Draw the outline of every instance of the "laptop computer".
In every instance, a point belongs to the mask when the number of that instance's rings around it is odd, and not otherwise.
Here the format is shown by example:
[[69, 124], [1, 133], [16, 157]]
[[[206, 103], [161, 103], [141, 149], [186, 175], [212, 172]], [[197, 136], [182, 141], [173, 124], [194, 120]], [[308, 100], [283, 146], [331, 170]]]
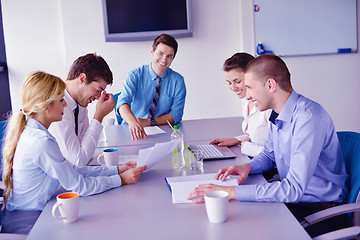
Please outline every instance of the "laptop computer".
[[228, 147], [224, 146], [218, 147], [220, 146], [209, 144], [200, 144], [198, 145], [190, 145], [189, 148], [191, 150], [202, 150], [204, 153], [204, 159], [202, 160], [218, 160], [235, 158], [237, 155], [231, 151]]

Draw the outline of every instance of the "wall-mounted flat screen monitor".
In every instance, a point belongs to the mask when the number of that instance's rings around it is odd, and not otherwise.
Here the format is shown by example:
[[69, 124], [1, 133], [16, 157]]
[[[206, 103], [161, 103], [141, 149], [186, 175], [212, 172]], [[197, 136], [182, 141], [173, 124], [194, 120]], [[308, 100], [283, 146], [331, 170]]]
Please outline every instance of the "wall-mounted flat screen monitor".
[[107, 42], [120, 42], [141, 41], [152, 40], [157, 36], [163, 33], [169, 34], [176, 38], [187, 37], [191, 37], [193, 33], [192, 30], [191, 4], [191, 0], [102, 0], [103, 8], [105, 31], [105, 38]]

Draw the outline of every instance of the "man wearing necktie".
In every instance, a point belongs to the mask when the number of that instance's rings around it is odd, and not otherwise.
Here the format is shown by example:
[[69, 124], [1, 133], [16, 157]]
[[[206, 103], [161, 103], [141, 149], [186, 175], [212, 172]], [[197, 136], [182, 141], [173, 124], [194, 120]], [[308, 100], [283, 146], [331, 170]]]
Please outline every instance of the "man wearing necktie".
[[[104, 117], [113, 110], [115, 105], [112, 94], [106, 93], [105, 88], [113, 82], [112, 72], [106, 62], [102, 57], [95, 54], [87, 54], [76, 59], [70, 69], [66, 82], [66, 88], [64, 98], [67, 103], [62, 121], [51, 124], [49, 131], [56, 139], [60, 147], [62, 153], [66, 159], [75, 165], [80, 166], [87, 165], [93, 156], [95, 150], [98, 143], [99, 137], [103, 127], [101, 123]], [[95, 113], [92, 120], [89, 122], [87, 107], [93, 100], [97, 100]]]
[[160, 34], [154, 41], [150, 51], [152, 58], [151, 64], [142, 66], [129, 72], [124, 84], [123, 89], [116, 105], [117, 113], [124, 119], [123, 124], [128, 123], [130, 132], [133, 139], [143, 139], [146, 135], [143, 127], [167, 124], [167, 120], [174, 125], [181, 121], [185, 102], [186, 90], [184, 79], [180, 74], [169, 68], [176, 54], [178, 46], [177, 41], [172, 36], [165, 34]]

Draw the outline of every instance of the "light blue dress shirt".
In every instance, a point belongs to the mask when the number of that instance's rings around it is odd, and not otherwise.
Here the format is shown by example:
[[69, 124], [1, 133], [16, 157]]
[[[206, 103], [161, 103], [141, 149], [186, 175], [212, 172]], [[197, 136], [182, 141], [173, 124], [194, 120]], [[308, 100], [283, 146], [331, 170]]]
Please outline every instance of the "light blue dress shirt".
[[67, 190], [77, 192], [82, 196], [99, 193], [109, 189], [121, 186], [121, 180], [118, 174], [117, 167], [73, 167], [62, 155], [55, 139], [42, 124], [32, 118], [28, 118], [25, 128], [18, 142], [13, 161], [13, 189], [6, 204], [6, 211], [21, 210], [43, 210], [46, 204], [53, 195], [60, 184]]
[[[156, 75], [150, 65], [144, 65], [136, 69], [129, 72], [125, 80], [123, 88], [116, 105], [117, 113], [118, 115], [118, 109], [124, 104], [128, 104], [130, 107], [132, 112], [136, 118], [140, 118], [147, 119], [156, 88]], [[159, 77], [161, 77], [160, 88], [160, 93], [155, 113], [155, 117], [157, 117], [170, 113], [176, 124], [182, 120], [184, 106], [185, 104], [186, 89], [183, 77], [178, 73], [169, 68], [168, 68], [164, 74]]]
[[286, 202], [328, 202], [332, 201], [341, 202], [345, 200], [347, 196], [347, 189], [345, 183], [347, 179], [345, 164], [336, 132], [332, 121], [329, 115], [319, 104], [308, 99], [293, 91], [280, 113], [271, 125], [269, 130], [269, 134], [264, 146], [263, 151], [250, 162], [252, 169], [251, 174], [260, 173], [269, 170], [275, 166], [277, 167], [281, 181], [277, 181], [258, 185], [240, 186], [235, 187], [238, 200], [243, 201]]

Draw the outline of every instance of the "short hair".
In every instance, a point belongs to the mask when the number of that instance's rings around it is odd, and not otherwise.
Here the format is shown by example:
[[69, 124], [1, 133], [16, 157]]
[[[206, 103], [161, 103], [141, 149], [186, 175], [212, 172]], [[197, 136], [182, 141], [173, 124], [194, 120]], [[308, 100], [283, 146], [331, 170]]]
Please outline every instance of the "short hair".
[[231, 57], [226, 60], [223, 66], [223, 70], [226, 72], [227, 72], [233, 69], [240, 69], [244, 71], [249, 62], [256, 58], [253, 57], [253, 56], [247, 53], [243, 52], [239, 53], [236, 53]]
[[292, 91], [292, 88], [290, 80], [291, 75], [284, 61], [279, 57], [275, 55], [271, 54], [263, 54], [251, 61], [247, 66], [245, 70], [246, 73], [251, 72], [253, 73], [265, 83], [267, 79], [271, 78], [275, 79], [280, 88], [285, 91], [290, 92]]
[[67, 80], [72, 80], [77, 78], [82, 73], [86, 74], [87, 78], [87, 85], [94, 81], [97, 82], [103, 79], [108, 85], [113, 83], [113, 75], [108, 65], [104, 59], [100, 56], [95, 53], [90, 53], [83, 56], [81, 56], [75, 60], [70, 68], [67, 78]]
[[174, 59], [177, 52], [178, 46], [178, 44], [175, 38], [170, 35], [164, 33], [155, 38], [152, 47], [154, 51], [155, 51], [157, 47], [160, 43], [162, 43], [172, 48], [173, 48], [174, 52]]

